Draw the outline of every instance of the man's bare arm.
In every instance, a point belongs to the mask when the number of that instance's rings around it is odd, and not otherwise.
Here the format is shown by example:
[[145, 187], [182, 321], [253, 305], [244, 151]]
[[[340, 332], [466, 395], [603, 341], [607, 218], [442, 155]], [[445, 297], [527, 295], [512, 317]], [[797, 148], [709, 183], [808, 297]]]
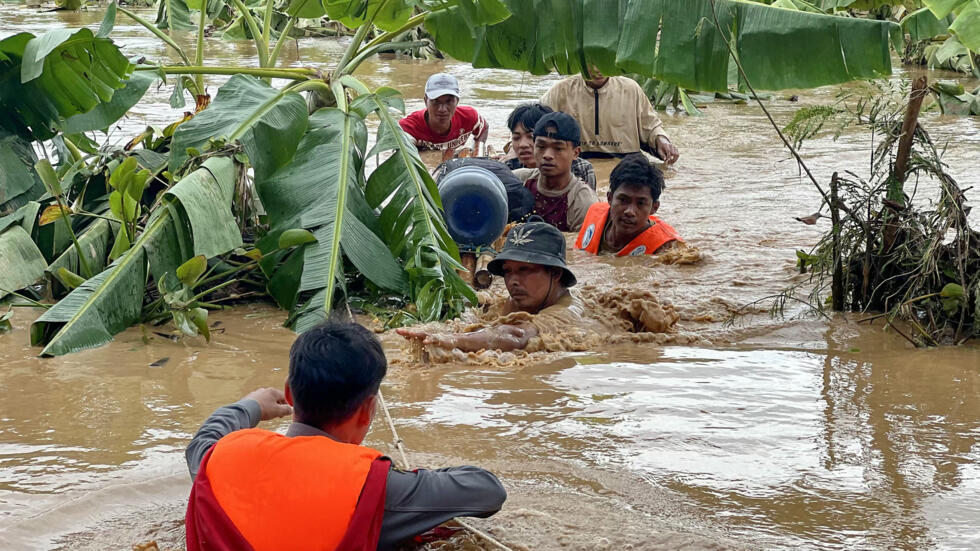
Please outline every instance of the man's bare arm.
[[467, 333], [431, 333], [424, 331], [409, 329], [398, 329], [397, 333], [408, 339], [422, 340], [423, 344], [436, 346], [447, 349], [459, 349], [465, 352], [475, 352], [481, 350], [493, 349], [503, 351], [510, 351], [525, 348], [531, 339], [538, 335], [537, 329], [533, 324], [525, 322], [515, 324], [501, 325]]

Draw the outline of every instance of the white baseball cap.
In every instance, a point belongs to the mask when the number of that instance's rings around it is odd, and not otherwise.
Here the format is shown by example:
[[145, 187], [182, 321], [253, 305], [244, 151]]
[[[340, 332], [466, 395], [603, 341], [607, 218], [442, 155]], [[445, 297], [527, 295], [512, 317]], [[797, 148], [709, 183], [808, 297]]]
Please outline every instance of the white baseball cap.
[[430, 99], [435, 99], [444, 95], [450, 95], [460, 98], [458, 81], [455, 77], [447, 73], [438, 73], [429, 77], [426, 84], [425, 91], [425, 96]]

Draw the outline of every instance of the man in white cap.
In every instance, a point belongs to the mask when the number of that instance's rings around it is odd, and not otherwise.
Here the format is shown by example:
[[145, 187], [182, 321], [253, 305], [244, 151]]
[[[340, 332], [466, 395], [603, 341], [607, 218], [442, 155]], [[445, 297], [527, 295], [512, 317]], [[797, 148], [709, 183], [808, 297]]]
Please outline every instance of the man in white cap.
[[482, 116], [472, 107], [459, 105], [459, 87], [457, 79], [448, 73], [438, 73], [431, 76], [426, 83], [424, 100], [426, 108], [412, 113], [400, 121], [400, 125], [404, 131], [414, 138], [416, 147], [421, 150], [452, 150], [464, 146], [472, 137], [474, 141], [474, 149], [479, 150], [480, 144], [485, 143], [488, 135], [488, 125]]

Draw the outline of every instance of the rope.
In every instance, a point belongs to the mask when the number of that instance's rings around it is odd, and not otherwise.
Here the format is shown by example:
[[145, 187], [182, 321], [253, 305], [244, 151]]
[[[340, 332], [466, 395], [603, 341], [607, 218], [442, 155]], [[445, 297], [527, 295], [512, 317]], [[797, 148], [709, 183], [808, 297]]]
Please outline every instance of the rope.
[[[401, 456], [402, 462], [407, 470], [412, 470], [408, 460], [403, 441], [398, 434], [391, 415], [383, 395], [379, 388], [378, 394], [379, 400], [387, 422], [393, 437], [395, 446]], [[512, 549], [487, 533], [464, 521], [456, 517], [454, 521], [471, 533], [489, 543], [495, 547], [504, 551], [513, 551]]]

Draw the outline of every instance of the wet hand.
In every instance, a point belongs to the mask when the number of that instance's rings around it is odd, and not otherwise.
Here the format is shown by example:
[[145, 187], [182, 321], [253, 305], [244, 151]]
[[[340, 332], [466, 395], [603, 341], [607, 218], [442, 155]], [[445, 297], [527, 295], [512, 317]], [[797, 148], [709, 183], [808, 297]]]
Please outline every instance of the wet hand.
[[659, 155], [667, 165], [672, 165], [679, 157], [679, 151], [668, 139], [661, 135], [656, 139], [656, 148]]
[[259, 403], [261, 410], [261, 419], [263, 421], [291, 415], [293, 411], [292, 408], [286, 401], [284, 393], [280, 390], [269, 387], [258, 389], [247, 395], [244, 399], [252, 399]]

